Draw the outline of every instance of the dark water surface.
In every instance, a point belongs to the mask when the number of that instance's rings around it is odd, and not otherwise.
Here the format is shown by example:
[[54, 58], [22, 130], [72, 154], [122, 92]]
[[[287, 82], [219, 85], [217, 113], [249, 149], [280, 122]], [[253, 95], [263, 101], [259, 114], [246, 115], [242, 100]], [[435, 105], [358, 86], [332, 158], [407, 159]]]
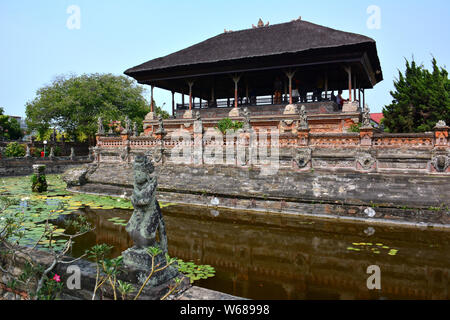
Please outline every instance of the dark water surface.
[[[213, 209], [174, 205], [163, 209], [167, 230], [170, 255], [199, 264], [209, 264], [216, 268], [216, 277], [194, 283], [199, 286], [251, 299], [450, 299], [450, 231], [408, 227], [372, 225], [356, 222], [341, 222], [336, 220], [314, 219], [285, 215]], [[128, 220], [133, 211], [117, 210], [93, 210], [87, 209], [83, 212], [96, 227], [96, 231], [77, 239], [72, 255], [78, 256], [96, 243], [106, 243], [115, 247], [113, 256], [117, 256], [133, 244], [123, 226], [115, 225], [107, 219], [116, 217]], [[372, 265], [380, 266], [381, 273], [381, 290], [369, 290], [366, 285], [368, 277], [367, 268]]]

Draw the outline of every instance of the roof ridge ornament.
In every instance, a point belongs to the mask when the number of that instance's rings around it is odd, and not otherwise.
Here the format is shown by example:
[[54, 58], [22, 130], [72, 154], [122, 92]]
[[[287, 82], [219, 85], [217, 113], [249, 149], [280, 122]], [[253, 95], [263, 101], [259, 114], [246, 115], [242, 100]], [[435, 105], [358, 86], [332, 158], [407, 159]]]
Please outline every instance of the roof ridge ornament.
[[270, 23], [268, 20], [266, 24], [264, 24], [263, 20], [260, 18], [257, 24], [257, 25], [256, 27], [253, 23], [252, 26], [253, 30], [254, 29], [258, 28], [267, 27], [271, 24]]

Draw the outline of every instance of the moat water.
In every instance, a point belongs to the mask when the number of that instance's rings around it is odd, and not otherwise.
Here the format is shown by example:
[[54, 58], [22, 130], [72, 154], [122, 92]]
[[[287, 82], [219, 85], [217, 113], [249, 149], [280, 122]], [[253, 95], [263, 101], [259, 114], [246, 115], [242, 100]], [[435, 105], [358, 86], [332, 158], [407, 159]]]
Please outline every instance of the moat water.
[[[216, 268], [216, 277], [194, 282], [198, 286], [250, 299], [402, 299], [450, 299], [450, 231], [401, 226], [391, 226], [323, 219], [314, 219], [288, 215], [235, 211], [175, 205], [163, 208], [169, 244], [169, 255], [188, 261], [193, 261], [197, 264], [209, 264]], [[82, 212], [97, 229], [77, 240], [73, 249], [73, 256], [79, 256], [96, 243], [106, 243], [115, 247], [111, 256], [117, 256], [133, 244], [123, 226], [116, 225], [107, 220], [116, 217], [128, 221], [133, 211], [125, 210], [94, 210], [86, 209]], [[366, 273], [369, 266], [379, 266], [381, 289], [368, 290], [367, 282], [372, 273]]]

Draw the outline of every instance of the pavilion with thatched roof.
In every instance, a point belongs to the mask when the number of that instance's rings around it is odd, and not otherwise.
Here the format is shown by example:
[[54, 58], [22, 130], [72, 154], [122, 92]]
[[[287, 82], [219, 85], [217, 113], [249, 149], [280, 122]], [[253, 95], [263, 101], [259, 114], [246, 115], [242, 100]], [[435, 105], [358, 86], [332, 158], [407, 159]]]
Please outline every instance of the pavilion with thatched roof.
[[[261, 23], [249, 29], [237, 31], [228, 31], [187, 48], [160, 58], [154, 59], [126, 70], [125, 74], [134, 78], [141, 84], [151, 85], [153, 102], [153, 87], [165, 89], [172, 92], [172, 107], [174, 118], [186, 117], [186, 112], [195, 109], [199, 110], [203, 117], [220, 117], [242, 106], [251, 107], [252, 115], [280, 113], [286, 105], [299, 102], [305, 105], [308, 112], [316, 110], [316, 113], [350, 111], [355, 111], [365, 104], [365, 89], [373, 88], [383, 78], [375, 41], [367, 36], [336, 30], [299, 19], [290, 22], [272, 25]], [[333, 99], [338, 90], [346, 90], [351, 106], [342, 110], [333, 105]], [[181, 103], [175, 104], [175, 94], [181, 94]], [[189, 101], [185, 104], [185, 95], [189, 96]], [[294, 93], [300, 91], [300, 97]]]

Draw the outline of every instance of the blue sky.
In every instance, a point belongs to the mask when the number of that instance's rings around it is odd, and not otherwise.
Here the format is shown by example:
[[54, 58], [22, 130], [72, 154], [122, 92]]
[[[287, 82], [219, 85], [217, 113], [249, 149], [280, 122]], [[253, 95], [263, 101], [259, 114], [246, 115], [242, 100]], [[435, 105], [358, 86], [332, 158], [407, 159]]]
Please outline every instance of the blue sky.
[[[304, 20], [344, 31], [363, 34], [376, 40], [385, 80], [367, 93], [366, 100], [373, 112], [381, 112], [383, 106], [391, 102], [389, 91], [393, 89], [393, 80], [398, 74], [398, 69], [404, 70], [404, 59], [414, 56], [415, 60], [429, 68], [432, 54], [441, 66], [448, 66], [450, 59], [449, 33], [450, 29], [450, 4], [449, 0], [407, 1], [362, 0], [322, 1], [298, 0], [294, 1], [240, 0], [215, 1], [211, 0], [170, 1], [140, 0], [0, 0], [0, 106], [4, 107], [7, 114], [25, 116], [25, 102], [34, 99], [37, 89], [51, 82], [56, 75], [71, 73], [80, 74], [97, 72], [121, 75], [128, 68], [144, 62], [179, 50], [228, 30], [248, 29], [261, 18], [273, 24], [291, 21], [301, 16]], [[75, 5], [81, 9], [80, 29], [70, 30], [66, 24], [69, 17], [67, 7]], [[371, 15], [367, 13], [367, 8], [372, 5], [379, 7], [381, 12], [380, 29], [368, 29], [367, 22]], [[165, 109], [170, 109], [170, 93], [155, 88], [155, 99], [158, 105], [166, 104]]]

